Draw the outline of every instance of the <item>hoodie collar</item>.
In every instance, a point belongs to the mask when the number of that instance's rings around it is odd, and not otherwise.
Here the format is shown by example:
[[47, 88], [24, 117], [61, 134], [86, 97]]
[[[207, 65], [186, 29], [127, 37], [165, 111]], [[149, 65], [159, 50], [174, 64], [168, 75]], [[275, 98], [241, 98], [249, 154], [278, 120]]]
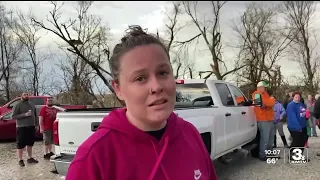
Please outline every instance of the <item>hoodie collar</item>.
[[122, 108], [113, 111], [107, 116], [103, 120], [99, 128], [100, 129], [107, 128], [118, 132], [124, 134], [129, 138], [132, 138], [134, 141], [147, 144], [151, 144], [154, 152], [157, 159], [155, 163], [149, 176], [148, 180], [153, 180], [157, 171], [161, 168], [163, 172], [166, 180], [170, 180], [167, 172], [161, 162], [167, 149], [168, 145], [174, 141], [180, 134], [184, 124], [182, 119], [178, 117], [173, 111], [168, 118], [166, 128], [164, 133], [159, 143], [157, 139], [146, 132], [139, 129], [132, 125], [128, 120], [126, 116], [126, 108]]
[[[99, 125], [99, 129], [103, 128], [107, 128], [118, 132], [124, 134], [129, 138], [133, 138], [135, 142], [136, 141], [141, 142], [150, 143], [150, 138], [154, 143], [158, 142], [159, 141], [148, 133], [139, 129], [133, 125], [129, 122], [126, 116], [126, 108], [120, 108], [110, 112], [109, 115], [104, 118], [100, 126]], [[182, 127], [181, 129], [182, 122], [183, 120], [176, 116], [176, 114], [172, 112], [169, 116], [165, 131], [160, 141], [160, 144], [163, 144], [165, 137], [169, 137], [171, 143], [181, 132]]]

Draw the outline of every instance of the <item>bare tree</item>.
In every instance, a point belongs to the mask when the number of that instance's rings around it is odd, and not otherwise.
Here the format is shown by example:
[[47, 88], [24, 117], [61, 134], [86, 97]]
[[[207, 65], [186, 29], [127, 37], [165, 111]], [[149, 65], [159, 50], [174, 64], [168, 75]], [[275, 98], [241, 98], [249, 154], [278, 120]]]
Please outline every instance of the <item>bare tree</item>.
[[52, 68], [51, 71], [47, 72], [41, 74], [42, 77], [47, 77], [45, 78], [41, 78], [39, 84], [39, 89], [41, 90], [41, 94], [49, 95], [53, 97], [60, 93], [67, 92], [66, 88], [67, 89], [62, 80], [64, 78], [60, 78], [59, 74], [56, 72], [57, 70], [56, 68]]
[[177, 65], [178, 63], [178, 67], [176, 69], [175, 74], [175, 78], [192, 79], [194, 78], [195, 70], [194, 63], [191, 59], [190, 61], [189, 55], [187, 50], [183, 51], [179, 51], [174, 53], [176, 55], [172, 56], [175, 58], [174, 60]]
[[281, 70], [279, 65], [277, 65], [282, 56], [284, 51], [292, 41], [288, 38], [292, 35], [292, 31], [289, 31], [280, 26], [278, 22], [276, 21], [278, 13], [276, 7], [267, 7], [262, 4], [256, 3], [251, 3], [247, 8], [243, 15], [240, 18], [240, 23], [236, 21], [233, 28], [237, 35], [239, 42], [238, 46], [239, 50], [238, 58], [240, 63], [246, 65], [243, 69], [237, 72], [238, 77], [242, 77], [247, 85], [248, 82], [253, 89], [257, 83], [262, 80], [268, 80], [271, 86], [275, 89], [280, 86], [282, 78]]
[[[183, 29], [188, 26], [188, 22], [181, 21], [180, 17], [183, 15], [182, 8], [182, 3], [180, 2], [173, 1], [171, 7], [167, 9], [164, 13], [165, 17], [165, 26], [166, 28], [164, 33], [166, 38], [161, 38], [163, 39], [166, 46], [170, 54], [172, 64], [174, 68], [175, 74], [175, 78], [183, 77], [186, 71], [187, 69], [187, 71], [191, 70], [192, 71], [187, 73], [190, 74], [192, 79], [193, 69], [193, 62], [189, 61], [188, 55], [186, 51], [182, 51], [176, 47], [176, 43], [175, 42], [179, 32]], [[157, 32], [158, 38], [159, 36], [159, 32]]]
[[311, 28], [312, 18], [314, 14], [315, 10], [315, 5], [314, 1], [283, 1], [282, 5], [282, 9], [285, 16], [285, 20], [287, 21], [289, 26], [297, 35], [292, 37], [293, 42], [291, 45], [292, 51], [289, 52], [292, 56], [292, 60], [299, 63], [304, 77], [303, 82], [306, 87], [311, 93], [315, 93], [319, 88], [319, 80], [317, 83], [315, 80], [316, 72], [319, 67], [320, 63], [319, 55], [315, 53], [315, 49], [318, 45], [318, 44], [315, 32]]
[[[92, 104], [97, 103], [99, 107], [116, 107], [117, 98], [111, 99], [108, 100], [110, 101], [106, 103], [105, 98], [105, 97], [108, 93], [106, 87], [101, 84], [101, 79], [96, 75], [90, 79], [90, 83], [88, 83], [88, 87], [86, 90], [87, 93], [91, 95], [94, 99], [94, 103], [93, 101]], [[114, 97], [116, 97], [115, 95]]]
[[[165, 35], [168, 38], [164, 40], [166, 45], [169, 52], [174, 48], [174, 40], [175, 40], [178, 33], [180, 31], [185, 27], [186, 27], [187, 24], [183, 23], [185, 24], [178, 23], [178, 20], [181, 15], [182, 15], [181, 8], [181, 3], [179, 2], [172, 2], [172, 8], [168, 9], [164, 12], [165, 18], [166, 16], [165, 23], [166, 21], [165, 26], [166, 26]], [[157, 33], [159, 37], [159, 32], [157, 32]]]
[[[42, 72], [41, 65], [43, 61], [48, 58], [45, 56], [41, 57], [37, 48], [37, 45], [40, 39], [39, 32], [40, 28], [34, 24], [31, 20], [34, 17], [31, 10], [27, 15], [18, 10], [16, 14], [17, 14], [17, 18], [13, 19], [10, 26], [12, 30], [18, 38], [23, 45], [28, 58], [25, 61], [21, 67], [23, 69], [26, 71], [25, 74], [26, 81], [24, 82], [30, 91], [35, 95], [39, 95], [39, 82], [40, 76]], [[32, 67], [27, 67], [30, 66]]]
[[1, 86], [5, 88], [0, 90], [4, 92], [6, 101], [9, 101], [11, 98], [11, 90], [12, 90], [10, 85], [17, 77], [17, 73], [19, 69], [16, 66], [19, 61], [21, 53], [22, 48], [22, 44], [14, 37], [13, 33], [10, 29], [8, 25], [12, 22], [10, 22], [12, 16], [12, 12], [11, 11], [7, 11], [4, 6], [0, 5], [0, 51], [1, 59], [0, 63], [1, 67], [0, 73], [1, 72], [0, 80]]
[[217, 79], [222, 80], [228, 75], [235, 72], [240, 69], [245, 66], [240, 66], [236, 65], [236, 67], [230, 70], [227, 69], [225, 63], [222, 59], [221, 50], [222, 49], [221, 36], [222, 33], [220, 29], [220, 13], [223, 6], [225, 5], [226, 1], [220, 1], [200, 2], [203, 3], [211, 3], [207, 5], [212, 7], [212, 13], [208, 18], [204, 17], [202, 22], [200, 19], [198, 10], [197, 6], [199, 1], [183, 1], [184, 9], [187, 15], [191, 18], [192, 24], [194, 24], [199, 31], [199, 33], [191, 38], [185, 41], [177, 42], [183, 48], [187, 47], [193, 42], [197, 41], [201, 36], [204, 41], [212, 57], [212, 64], [210, 64], [211, 68], [212, 68], [209, 73], [205, 78], [210, 77], [213, 73]]
[[79, 104], [86, 104], [88, 99], [88, 93], [89, 89], [91, 86], [91, 79], [93, 75], [93, 71], [90, 66], [83, 61], [80, 57], [75, 55], [68, 52], [62, 48], [60, 49], [65, 52], [67, 59], [61, 59], [59, 64], [57, 64], [57, 65], [61, 71], [62, 71], [63, 75], [61, 78], [65, 85], [66, 91], [67, 92], [69, 93], [70, 97], [70, 102], [68, 103]]
[[[106, 77], [111, 76], [111, 73], [104, 68], [103, 67], [105, 60], [110, 60], [110, 53], [109, 48], [107, 43], [109, 38], [109, 29], [101, 24], [101, 19], [93, 15], [90, 15], [88, 11], [93, 2], [94, 1], [78, 1], [78, 4], [76, 8], [79, 16], [75, 19], [71, 19], [66, 23], [62, 23], [60, 19], [62, 15], [60, 10], [63, 5], [63, 3], [58, 6], [58, 2], [52, 2], [53, 10], [49, 12], [51, 17], [46, 20], [54, 27], [52, 28], [39, 21], [34, 18], [32, 20], [37, 26], [43, 29], [53, 33], [67, 44], [67, 49], [72, 53], [80, 58], [84, 62], [90, 66], [101, 79], [108, 88], [113, 92], [114, 92], [109, 79]], [[76, 33], [76, 38], [71, 37]], [[103, 42], [103, 44], [100, 44], [96, 41]], [[105, 41], [101, 41], [102, 38]]]
[[[106, 93], [107, 89], [104, 89], [104, 92], [100, 92], [100, 88], [96, 87], [96, 81], [98, 81], [99, 77], [92, 67], [87, 63], [77, 54], [73, 52], [70, 53], [70, 49], [66, 50], [64, 46], [60, 46], [60, 49], [65, 52], [67, 59], [61, 60], [58, 66], [62, 71], [63, 75], [61, 79], [65, 82], [65, 86], [70, 97], [74, 97], [70, 99], [71, 103], [79, 104], [90, 103], [90, 99], [99, 100], [97, 96], [101, 95]], [[87, 15], [87, 12], [90, 4], [83, 4], [80, 1], [77, 7], [78, 17], [78, 22], [76, 22], [70, 27], [70, 31], [71, 31], [78, 36], [82, 43], [77, 47], [80, 52], [87, 58], [94, 61], [97, 65], [101, 66], [110, 59], [109, 54], [105, 52], [108, 48], [107, 44], [110, 36], [108, 28], [100, 26], [100, 21], [92, 17]]]

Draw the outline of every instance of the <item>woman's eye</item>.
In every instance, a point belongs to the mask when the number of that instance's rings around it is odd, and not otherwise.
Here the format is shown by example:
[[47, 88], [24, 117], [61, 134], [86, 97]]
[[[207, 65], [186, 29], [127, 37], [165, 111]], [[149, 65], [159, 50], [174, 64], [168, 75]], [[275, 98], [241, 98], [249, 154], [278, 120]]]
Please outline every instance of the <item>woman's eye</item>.
[[161, 73], [160, 71], [160, 75], [166, 75], [170, 74], [166, 71], [162, 71]]
[[142, 81], [146, 78], [142, 77], [138, 77], [134, 80], [137, 81]]

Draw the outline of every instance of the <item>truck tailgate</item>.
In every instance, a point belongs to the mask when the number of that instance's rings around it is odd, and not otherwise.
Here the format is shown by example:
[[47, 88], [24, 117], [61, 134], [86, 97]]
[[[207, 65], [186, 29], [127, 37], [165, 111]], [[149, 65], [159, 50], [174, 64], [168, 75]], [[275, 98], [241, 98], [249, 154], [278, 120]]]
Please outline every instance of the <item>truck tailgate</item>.
[[94, 133], [94, 129], [96, 129], [101, 122], [105, 116], [107, 116], [109, 112], [74, 112], [70, 113], [66, 112], [59, 112], [57, 115], [57, 119], [59, 122], [59, 128], [58, 126], [59, 131], [60, 153], [69, 154], [75, 154], [78, 147], [90, 136]]

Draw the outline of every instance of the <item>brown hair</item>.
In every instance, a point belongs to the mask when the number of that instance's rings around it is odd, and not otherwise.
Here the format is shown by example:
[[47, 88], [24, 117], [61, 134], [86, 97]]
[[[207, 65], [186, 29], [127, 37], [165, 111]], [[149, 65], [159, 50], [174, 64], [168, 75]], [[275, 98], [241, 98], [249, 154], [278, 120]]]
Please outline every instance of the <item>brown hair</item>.
[[301, 93], [297, 91], [292, 93], [292, 98], [296, 95], [298, 94], [301, 98]]
[[169, 53], [166, 47], [162, 41], [161, 42], [160, 38], [152, 34], [150, 34], [144, 31], [140, 26], [136, 25], [132, 25], [126, 30], [126, 34], [121, 39], [121, 43], [117, 44], [114, 49], [112, 55], [110, 59], [109, 64], [111, 71], [112, 76], [116, 83], [119, 83], [119, 77], [120, 59], [125, 53], [138, 46], [153, 44], [157, 44], [157, 45], [161, 46], [166, 53], [170, 61]]

